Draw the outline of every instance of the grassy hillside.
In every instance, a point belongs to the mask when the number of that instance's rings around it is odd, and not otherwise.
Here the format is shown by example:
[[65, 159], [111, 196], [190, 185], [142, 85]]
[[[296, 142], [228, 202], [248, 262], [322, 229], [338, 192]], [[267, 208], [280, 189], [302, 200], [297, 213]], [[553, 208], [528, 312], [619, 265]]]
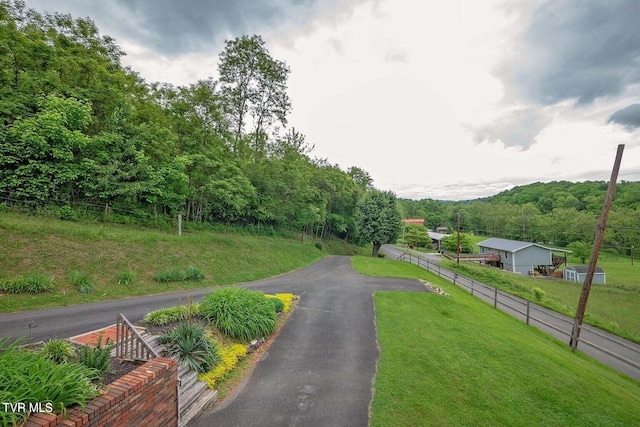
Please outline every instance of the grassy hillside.
[[354, 257], [352, 262], [357, 271], [365, 274], [414, 278], [420, 277], [444, 289], [449, 296], [400, 292], [377, 292], [374, 297], [376, 309], [376, 322], [381, 353], [375, 382], [370, 425], [377, 426], [417, 425], [426, 426], [473, 426], [480, 425], [503, 426], [623, 426], [638, 425], [640, 418], [640, 384], [580, 352], [572, 353], [570, 347], [547, 334], [489, 306], [451, 283], [414, 265], [391, 260]]
[[[37, 273], [43, 276], [53, 276], [54, 291], [35, 294], [0, 293], [0, 309], [2, 313], [112, 299], [200, 287], [225, 285], [268, 277], [298, 268], [318, 260], [327, 253], [354, 254], [358, 248], [336, 242], [323, 243], [319, 249], [309, 238], [304, 246], [299, 239], [272, 238], [234, 232], [186, 231], [179, 237], [177, 233], [106, 224], [69, 222], [2, 211], [0, 215], [0, 281], [11, 281]], [[154, 279], [157, 274], [169, 270], [186, 271], [191, 265], [204, 274], [204, 280], [160, 283]], [[81, 293], [71, 279], [72, 274], [85, 278], [93, 286], [93, 292]]]

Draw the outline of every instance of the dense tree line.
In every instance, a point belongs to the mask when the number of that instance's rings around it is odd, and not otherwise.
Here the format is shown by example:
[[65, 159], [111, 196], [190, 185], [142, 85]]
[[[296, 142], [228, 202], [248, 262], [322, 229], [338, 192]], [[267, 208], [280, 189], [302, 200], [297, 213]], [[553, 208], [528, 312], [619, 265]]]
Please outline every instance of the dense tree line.
[[324, 160], [310, 157], [313, 145], [286, 120], [292, 108], [287, 92], [288, 64], [271, 57], [260, 35], [244, 36], [227, 41], [219, 59], [218, 80], [208, 79], [185, 86], [148, 82], [120, 63], [124, 52], [111, 37], [101, 35], [91, 19], [76, 19], [62, 13], [42, 14], [26, 7], [22, 0], [0, 1], [0, 199], [27, 202], [41, 207], [62, 205], [71, 216], [78, 205], [95, 206], [133, 216], [175, 218], [179, 213], [188, 222], [218, 222], [244, 226], [294, 229], [320, 239], [331, 234], [346, 238], [356, 238], [356, 206], [373, 187], [369, 173], [355, 166], [345, 170]]
[[[456, 231], [459, 217], [461, 231], [494, 237], [546, 243], [564, 247], [574, 242], [592, 243], [609, 184], [595, 181], [576, 183], [562, 182], [538, 183], [516, 187], [489, 198], [459, 202], [446, 202], [427, 199], [417, 201], [402, 199], [398, 201], [406, 218], [423, 218], [427, 227], [435, 230], [438, 226], [447, 226], [450, 232]], [[640, 182], [623, 182], [617, 184], [610, 214], [608, 220], [603, 247], [628, 256], [633, 248], [640, 248]]]

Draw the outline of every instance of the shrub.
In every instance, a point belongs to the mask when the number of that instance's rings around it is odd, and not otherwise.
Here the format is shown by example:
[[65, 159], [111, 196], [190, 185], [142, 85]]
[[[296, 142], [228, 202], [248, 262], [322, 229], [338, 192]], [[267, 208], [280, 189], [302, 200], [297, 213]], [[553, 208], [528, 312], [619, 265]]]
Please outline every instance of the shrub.
[[69, 281], [74, 285], [79, 292], [84, 293], [88, 293], [93, 291], [93, 286], [91, 283], [89, 275], [76, 270], [70, 272], [68, 276]]
[[280, 313], [284, 311], [284, 302], [280, 299], [278, 298], [274, 295], [264, 295], [273, 303], [276, 313]]
[[41, 351], [41, 353], [45, 358], [54, 362], [58, 364], [67, 362], [71, 360], [75, 355], [75, 350], [73, 346], [69, 341], [63, 340], [58, 339], [56, 340], [51, 340], [47, 343], [45, 345]]
[[55, 290], [52, 283], [54, 279], [53, 277], [38, 273], [30, 273], [26, 278], [22, 278], [12, 281], [0, 281], [0, 291], [11, 293], [34, 293], [49, 292]]
[[205, 278], [204, 277], [204, 273], [196, 267], [192, 265], [187, 268], [186, 275], [186, 280], [191, 281], [200, 281]]
[[97, 372], [97, 377], [101, 376], [109, 368], [110, 360], [110, 352], [114, 345], [114, 343], [107, 339], [106, 345], [102, 346], [102, 337], [100, 334], [95, 348], [85, 344], [79, 351], [78, 356], [79, 363]]
[[127, 285], [131, 284], [135, 279], [135, 274], [129, 271], [125, 271], [118, 274], [118, 284], [122, 284]]
[[195, 303], [184, 306], [179, 306], [159, 309], [148, 313], [143, 318], [144, 322], [152, 325], [161, 326], [171, 323], [185, 320], [192, 316], [197, 316], [200, 312], [200, 308], [199, 304]]
[[161, 283], [172, 282], [178, 282], [186, 280], [186, 273], [184, 272], [170, 268], [156, 273], [155, 278], [156, 281]]
[[216, 344], [208, 339], [205, 334], [205, 327], [188, 322], [181, 324], [174, 329], [160, 336], [159, 341], [166, 346], [168, 355], [172, 357], [177, 357], [180, 363], [184, 365], [190, 370], [198, 372], [206, 372], [219, 362], [217, 351]]
[[275, 297], [279, 299], [284, 303], [284, 307], [283, 312], [285, 313], [289, 313], [292, 307], [294, 299], [294, 295], [291, 293], [277, 293], [276, 292]]
[[240, 344], [234, 344], [229, 347], [222, 347], [218, 349], [218, 354], [220, 361], [213, 369], [205, 373], [199, 375], [198, 379], [207, 383], [208, 388], [213, 389], [216, 383], [222, 379], [236, 366], [237, 362], [246, 356], [247, 351], [245, 346]]
[[317, 249], [322, 250], [323, 250], [323, 246], [321, 242], [315, 242], [314, 244]]
[[[5, 402], [37, 402], [50, 403], [55, 411], [64, 412], [65, 408], [76, 405], [84, 406], [90, 400], [99, 394], [98, 389], [90, 380], [96, 375], [93, 370], [77, 363], [67, 363], [57, 364], [46, 358], [39, 352], [29, 351], [19, 347], [25, 341], [19, 339], [11, 342], [5, 338], [0, 338], [0, 380], [0, 401]], [[28, 413], [17, 413], [0, 410], [0, 425], [22, 425]]]
[[545, 295], [545, 291], [538, 287], [534, 287], [533, 290], [534, 296], [537, 301], [542, 301]]
[[273, 303], [260, 291], [253, 291], [233, 286], [216, 291], [206, 295], [200, 305], [201, 315], [211, 322], [222, 332], [234, 338], [246, 341], [256, 338], [270, 335], [275, 330], [277, 318]]

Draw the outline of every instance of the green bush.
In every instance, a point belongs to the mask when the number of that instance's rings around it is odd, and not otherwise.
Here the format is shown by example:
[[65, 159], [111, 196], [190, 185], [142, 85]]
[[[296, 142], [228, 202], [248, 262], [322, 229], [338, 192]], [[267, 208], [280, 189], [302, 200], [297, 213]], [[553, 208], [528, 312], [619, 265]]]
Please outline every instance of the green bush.
[[206, 372], [220, 362], [216, 345], [206, 337], [205, 330], [203, 326], [186, 322], [179, 325], [174, 329], [159, 336], [159, 342], [165, 345], [169, 356], [175, 357], [190, 370], [198, 372]]
[[206, 295], [200, 305], [201, 315], [211, 322], [222, 332], [233, 338], [247, 341], [256, 338], [269, 336], [275, 329], [277, 318], [274, 305], [261, 291], [253, 291], [233, 286], [216, 291]]
[[124, 271], [118, 274], [118, 284], [129, 285], [135, 280], [135, 274], [129, 271]]
[[102, 336], [99, 336], [97, 343], [95, 347], [91, 347], [85, 344], [84, 346], [80, 348], [78, 355], [78, 359], [81, 364], [96, 371], [98, 376], [102, 376], [109, 367], [110, 361], [110, 352], [114, 345], [109, 339], [103, 347], [102, 342]]
[[197, 267], [196, 267], [192, 265], [187, 268], [186, 275], [186, 280], [191, 281], [200, 281], [205, 278], [204, 277], [204, 273], [200, 271]]
[[322, 242], [315, 242], [314, 244], [317, 249], [322, 250], [323, 250], [323, 247]]
[[89, 275], [79, 271], [75, 270], [70, 272], [68, 276], [69, 281], [73, 284], [80, 293], [88, 293], [93, 291], [93, 286], [90, 279]]
[[55, 290], [52, 283], [54, 279], [53, 277], [38, 273], [30, 273], [26, 278], [22, 278], [12, 281], [0, 281], [0, 292], [17, 293], [34, 293], [49, 292]]
[[41, 351], [41, 353], [45, 358], [54, 362], [58, 364], [67, 362], [71, 360], [75, 355], [75, 349], [71, 343], [66, 340], [57, 339], [55, 340], [51, 340], [47, 343], [45, 345]]
[[281, 299], [274, 296], [268, 295], [264, 295], [273, 303], [276, 313], [280, 313], [284, 311], [285, 304], [284, 303]]
[[192, 316], [198, 316], [200, 312], [200, 308], [199, 304], [196, 303], [185, 306], [179, 306], [159, 309], [148, 313], [144, 316], [143, 321], [148, 324], [159, 326], [162, 326], [167, 324], [185, 320]]
[[155, 276], [155, 280], [160, 283], [186, 281], [186, 273], [182, 271], [173, 269], [174, 268], [170, 268], [165, 270], [157, 272]]
[[538, 287], [534, 287], [533, 289], [533, 293], [536, 300], [541, 302], [545, 295], [545, 291]]
[[[64, 412], [65, 408], [76, 405], [84, 406], [90, 400], [99, 394], [98, 389], [91, 381], [95, 376], [95, 371], [77, 363], [67, 363], [57, 364], [51, 360], [47, 359], [39, 352], [29, 351], [19, 347], [25, 341], [20, 339], [11, 342], [5, 338], [0, 338], [0, 392], [0, 401], [5, 402], [39, 402], [51, 404], [52, 409], [57, 412]], [[0, 425], [22, 425], [28, 413], [17, 413], [0, 410]]]

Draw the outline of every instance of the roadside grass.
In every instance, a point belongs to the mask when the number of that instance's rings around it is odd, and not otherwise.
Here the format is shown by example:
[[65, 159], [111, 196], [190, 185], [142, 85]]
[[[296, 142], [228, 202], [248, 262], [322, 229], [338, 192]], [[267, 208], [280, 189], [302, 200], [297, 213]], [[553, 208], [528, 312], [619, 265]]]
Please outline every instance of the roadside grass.
[[[309, 238], [304, 246], [299, 239], [257, 236], [249, 233], [217, 231], [184, 230], [182, 237], [175, 233], [122, 225], [74, 222], [0, 211], [0, 281], [11, 281], [35, 272], [53, 277], [54, 291], [41, 293], [1, 294], [0, 299], [0, 313], [53, 307], [204, 287], [227, 285], [269, 277], [299, 268], [318, 260], [328, 253], [354, 253], [362, 249], [336, 241], [323, 244], [323, 250], [318, 249]], [[191, 266], [197, 266], [201, 281], [159, 282], [155, 280], [156, 274], [170, 269], [185, 271]], [[79, 291], [69, 277], [70, 273], [77, 271], [90, 278], [93, 291], [83, 293]]]
[[[609, 260], [598, 263], [607, 273], [607, 285], [592, 285], [585, 314], [585, 322], [640, 344], [640, 318], [637, 311], [640, 306], [640, 273], [633, 276], [630, 270], [634, 268], [625, 262]], [[534, 302], [571, 317], [574, 317], [582, 289], [581, 284], [555, 279], [528, 277], [483, 266], [473, 263], [465, 263], [457, 264], [452, 261], [443, 260], [440, 264], [444, 267]], [[543, 300], [536, 300], [533, 290], [534, 286], [542, 289], [545, 293]], [[579, 260], [569, 259], [569, 265], [575, 265]]]
[[416, 266], [392, 260], [355, 257], [351, 261], [355, 269], [364, 274], [425, 279], [451, 293], [449, 297], [428, 293], [377, 292], [374, 296], [380, 355], [374, 389], [370, 426], [418, 425], [429, 426], [489, 425], [496, 426], [571, 426], [575, 425], [608, 426], [638, 425], [640, 421], [640, 383], [617, 372], [580, 352], [572, 353], [568, 345], [486, 304], [446, 281]]

